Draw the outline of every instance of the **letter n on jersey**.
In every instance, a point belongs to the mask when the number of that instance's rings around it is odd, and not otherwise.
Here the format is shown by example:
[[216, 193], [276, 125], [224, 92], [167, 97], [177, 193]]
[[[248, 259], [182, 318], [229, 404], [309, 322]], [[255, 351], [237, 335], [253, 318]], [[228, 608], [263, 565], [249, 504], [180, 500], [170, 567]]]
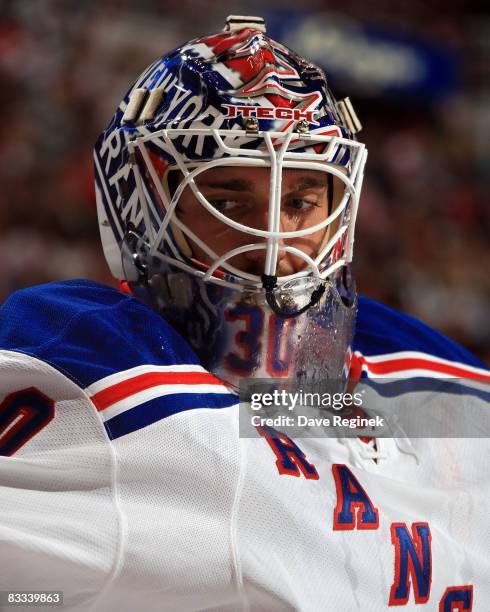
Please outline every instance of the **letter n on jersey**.
[[378, 509], [374, 506], [366, 492], [357, 479], [348, 467], [342, 464], [332, 464], [332, 470], [336, 488], [337, 502], [334, 511], [333, 526], [333, 530], [376, 529], [379, 527], [379, 516]]
[[390, 593], [389, 606], [407, 605], [410, 594], [409, 574], [411, 575], [414, 591], [415, 603], [420, 604], [429, 601], [432, 575], [431, 535], [428, 523], [412, 523], [412, 535], [410, 535], [407, 525], [403, 523], [392, 523], [391, 528], [391, 537], [395, 550], [395, 577]]

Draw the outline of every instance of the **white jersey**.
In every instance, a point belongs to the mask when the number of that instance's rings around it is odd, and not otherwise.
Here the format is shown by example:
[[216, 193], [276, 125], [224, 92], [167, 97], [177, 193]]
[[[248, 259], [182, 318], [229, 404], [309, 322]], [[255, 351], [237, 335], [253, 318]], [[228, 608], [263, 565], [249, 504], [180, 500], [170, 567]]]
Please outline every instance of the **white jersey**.
[[[487, 439], [378, 439], [375, 444], [358, 439], [310, 438], [294, 439], [265, 427], [254, 438], [240, 437], [237, 400], [220, 381], [204, 370], [160, 318], [138, 302], [113, 290], [89, 284], [70, 283], [37, 289], [36, 299], [27, 294], [3, 308], [10, 321], [0, 338], [5, 348], [0, 353], [0, 591], [63, 591], [63, 609], [75, 611], [171, 611], [224, 610], [380, 612], [396, 605], [405, 610], [451, 611], [460, 610], [488, 611], [490, 599], [490, 520], [485, 506], [490, 494], [489, 445]], [[357, 350], [357, 358], [366, 372], [412, 360], [436, 372], [456, 368], [483, 381], [489, 373], [472, 365], [416, 352], [366, 355]], [[27, 302], [39, 323], [13, 336], [10, 330], [28, 319]]]

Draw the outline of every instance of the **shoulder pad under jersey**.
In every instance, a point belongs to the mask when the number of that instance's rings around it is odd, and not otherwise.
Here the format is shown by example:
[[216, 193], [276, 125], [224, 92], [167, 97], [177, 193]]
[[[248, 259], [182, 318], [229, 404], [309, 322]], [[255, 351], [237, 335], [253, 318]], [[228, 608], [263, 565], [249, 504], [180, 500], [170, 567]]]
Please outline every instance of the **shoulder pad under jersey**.
[[0, 308], [0, 348], [29, 354], [52, 365], [83, 387], [111, 374], [147, 363], [159, 365], [188, 364], [199, 364], [198, 358], [181, 336], [156, 313], [138, 300], [110, 287], [84, 280], [70, 280], [31, 287], [14, 293]]

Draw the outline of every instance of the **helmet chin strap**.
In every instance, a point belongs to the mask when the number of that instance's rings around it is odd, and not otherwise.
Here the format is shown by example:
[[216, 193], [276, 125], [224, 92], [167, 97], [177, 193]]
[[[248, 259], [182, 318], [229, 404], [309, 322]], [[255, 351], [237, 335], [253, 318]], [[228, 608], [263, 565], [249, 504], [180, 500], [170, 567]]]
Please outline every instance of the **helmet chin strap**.
[[290, 313], [286, 308], [279, 305], [275, 296], [274, 291], [277, 285], [277, 276], [263, 274], [261, 278], [265, 292], [266, 301], [272, 310], [279, 316], [283, 318], [293, 318], [298, 316], [305, 312], [319, 301], [325, 290], [325, 283], [323, 283], [312, 292], [309, 303], [296, 311]]

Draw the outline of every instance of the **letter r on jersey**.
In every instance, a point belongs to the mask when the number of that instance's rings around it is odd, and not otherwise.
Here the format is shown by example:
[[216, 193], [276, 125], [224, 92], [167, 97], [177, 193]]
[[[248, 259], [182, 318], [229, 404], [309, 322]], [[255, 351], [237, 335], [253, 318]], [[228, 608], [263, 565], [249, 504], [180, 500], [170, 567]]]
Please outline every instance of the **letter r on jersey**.
[[357, 479], [348, 467], [342, 464], [332, 464], [332, 470], [336, 488], [337, 502], [334, 511], [333, 526], [333, 530], [376, 529], [379, 527], [379, 521], [378, 510], [372, 503], [366, 492]]
[[314, 465], [308, 462], [304, 453], [288, 436], [270, 427], [264, 426], [262, 427], [256, 427], [258, 433], [266, 439], [277, 458], [276, 465], [281, 475], [285, 474], [293, 476], [300, 477], [301, 473], [308, 479], [319, 480], [319, 475]]
[[431, 559], [431, 535], [428, 523], [413, 523], [412, 528], [412, 535], [410, 535], [407, 525], [403, 523], [392, 523], [391, 528], [391, 537], [395, 550], [395, 577], [390, 592], [389, 606], [407, 605], [410, 594], [409, 573], [413, 582], [415, 603], [425, 603], [429, 600], [432, 576]]

